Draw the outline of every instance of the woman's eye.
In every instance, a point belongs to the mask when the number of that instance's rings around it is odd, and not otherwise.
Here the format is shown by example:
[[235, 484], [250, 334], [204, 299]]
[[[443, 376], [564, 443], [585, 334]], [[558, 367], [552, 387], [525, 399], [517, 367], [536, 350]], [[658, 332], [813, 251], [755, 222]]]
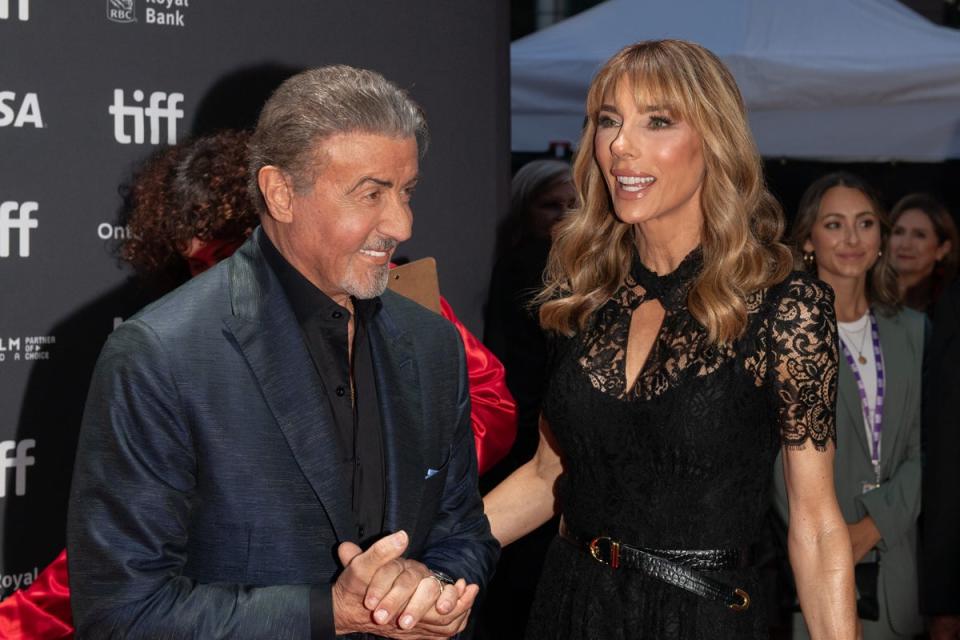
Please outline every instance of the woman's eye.
[[670, 118], [663, 116], [652, 116], [649, 121], [649, 127], [653, 129], [658, 129], [665, 128], [670, 126], [674, 123]]
[[825, 228], [829, 230], [835, 230], [840, 228], [840, 224], [837, 222], [828, 222], [824, 224], [824, 228]]
[[894, 236], [900, 236], [904, 234], [905, 230], [901, 227], [894, 227], [892, 234]]
[[864, 228], [871, 228], [875, 225], [875, 221], [871, 219], [866, 219], [861, 222], [861, 226]]
[[598, 117], [598, 127], [603, 128], [615, 128], [619, 126], [619, 123], [614, 119], [608, 116], [602, 115]]

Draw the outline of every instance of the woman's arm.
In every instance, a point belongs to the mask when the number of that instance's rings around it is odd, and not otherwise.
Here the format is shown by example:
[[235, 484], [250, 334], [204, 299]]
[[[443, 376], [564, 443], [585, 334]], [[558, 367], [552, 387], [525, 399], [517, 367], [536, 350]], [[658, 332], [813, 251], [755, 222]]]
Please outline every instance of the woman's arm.
[[819, 451], [811, 446], [801, 448], [785, 447], [783, 451], [784, 475], [789, 506], [788, 549], [802, 611], [812, 640], [826, 639], [857, 638], [857, 625], [852, 550], [847, 528], [837, 503], [834, 486], [834, 445], [830, 443], [827, 451]]
[[540, 436], [538, 448], [533, 458], [517, 470], [484, 497], [484, 507], [493, 534], [504, 547], [530, 532], [550, 519], [557, 511], [554, 486], [563, 469], [559, 449], [546, 421], [541, 415], [539, 423]]

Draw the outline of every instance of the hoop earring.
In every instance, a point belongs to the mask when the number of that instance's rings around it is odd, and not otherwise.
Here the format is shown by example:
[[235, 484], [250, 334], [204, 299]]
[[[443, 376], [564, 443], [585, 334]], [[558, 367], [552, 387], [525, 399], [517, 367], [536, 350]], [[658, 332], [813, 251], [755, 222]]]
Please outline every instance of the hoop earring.
[[882, 258], [883, 254], [883, 252], [881, 248], [879, 251], [878, 249], [878, 258]]
[[812, 252], [805, 252], [803, 255], [803, 261], [807, 269], [811, 271], [815, 270], [816, 263], [815, 254]]

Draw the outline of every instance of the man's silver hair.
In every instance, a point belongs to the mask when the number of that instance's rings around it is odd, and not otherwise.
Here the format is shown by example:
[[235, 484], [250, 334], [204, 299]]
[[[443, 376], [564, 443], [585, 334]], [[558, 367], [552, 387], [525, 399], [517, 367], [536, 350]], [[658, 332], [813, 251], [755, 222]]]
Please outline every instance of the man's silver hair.
[[322, 141], [338, 133], [367, 133], [399, 138], [416, 138], [420, 158], [425, 154], [429, 138], [426, 120], [420, 107], [401, 89], [376, 72], [343, 65], [334, 65], [304, 71], [289, 78], [279, 86], [265, 104], [250, 142], [249, 187], [251, 196], [261, 214], [265, 213], [266, 206], [258, 185], [258, 172], [264, 166], [273, 165], [292, 177], [296, 188], [301, 189], [312, 185], [316, 177], [315, 169], [323, 160]]

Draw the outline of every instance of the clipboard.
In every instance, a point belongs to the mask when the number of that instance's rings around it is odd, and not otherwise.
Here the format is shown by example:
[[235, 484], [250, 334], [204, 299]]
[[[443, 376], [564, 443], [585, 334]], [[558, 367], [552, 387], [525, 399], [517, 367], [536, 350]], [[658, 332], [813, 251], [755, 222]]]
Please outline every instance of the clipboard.
[[392, 291], [410, 299], [438, 314], [441, 314], [439, 284], [437, 272], [436, 261], [433, 257], [426, 257], [391, 269], [389, 273], [388, 288]]

